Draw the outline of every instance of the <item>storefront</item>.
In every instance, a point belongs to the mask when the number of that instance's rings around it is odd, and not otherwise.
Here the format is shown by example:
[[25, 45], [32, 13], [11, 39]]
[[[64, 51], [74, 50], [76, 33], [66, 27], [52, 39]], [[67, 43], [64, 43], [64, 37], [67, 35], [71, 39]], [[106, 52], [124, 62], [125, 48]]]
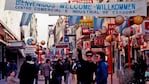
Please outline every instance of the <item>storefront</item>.
[[3, 24], [4, 23], [0, 22], [0, 79], [3, 79], [5, 77], [6, 71], [5, 73], [6, 69], [6, 64], [8, 61], [15, 60], [16, 63], [19, 64], [20, 64], [19, 61], [20, 57], [22, 57], [22, 55], [19, 50], [19, 49], [23, 47], [23, 42], [18, 42], [14, 35], [9, 31], [7, 29]]

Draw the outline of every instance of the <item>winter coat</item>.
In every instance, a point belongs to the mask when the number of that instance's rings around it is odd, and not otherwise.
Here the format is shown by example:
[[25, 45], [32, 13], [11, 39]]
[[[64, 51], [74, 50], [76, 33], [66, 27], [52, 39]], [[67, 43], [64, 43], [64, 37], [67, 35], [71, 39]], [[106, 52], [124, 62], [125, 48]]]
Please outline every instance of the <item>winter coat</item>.
[[20, 80], [20, 84], [33, 84], [34, 79], [36, 75], [36, 64], [35, 66], [34, 62], [30, 61], [26, 61], [22, 64], [18, 77]]
[[93, 73], [95, 72], [96, 68], [96, 64], [95, 64], [92, 62], [90, 62], [83, 60], [82, 55], [82, 53], [80, 49], [78, 55], [79, 62], [77, 64], [77, 76], [79, 77], [77, 77], [79, 81], [84, 82], [88, 84], [92, 83], [93, 81]]
[[50, 76], [50, 72], [52, 69], [49, 63], [45, 63], [42, 68], [42, 74], [46, 77]]

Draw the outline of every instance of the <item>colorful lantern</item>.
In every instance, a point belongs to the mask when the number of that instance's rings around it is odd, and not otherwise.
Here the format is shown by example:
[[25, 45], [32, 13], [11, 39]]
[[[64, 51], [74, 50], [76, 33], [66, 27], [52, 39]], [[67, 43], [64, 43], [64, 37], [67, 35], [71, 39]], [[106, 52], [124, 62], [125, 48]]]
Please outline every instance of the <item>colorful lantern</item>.
[[118, 15], [115, 19], [116, 26], [117, 25], [121, 25], [124, 21], [124, 17], [120, 15]]
[[133, 18], [134, 24], [140, 25], [143, 21], [143, 17], [142, 17], [138, 15], [139, 16], [136, 16]]
[[113, 40], [113, 39], [112, 35], [108, 35], [105, 40], [108, 42], [112, 42]]
[[46, 44], [45, 43], [45, 41], [43, 40], [39, 43], [42, 45]]
[[128, 27], [124, 29], [123, 28], [122, 34], [127, 37], [134, 35], [136, 31], [135, 31], [134, 27]]

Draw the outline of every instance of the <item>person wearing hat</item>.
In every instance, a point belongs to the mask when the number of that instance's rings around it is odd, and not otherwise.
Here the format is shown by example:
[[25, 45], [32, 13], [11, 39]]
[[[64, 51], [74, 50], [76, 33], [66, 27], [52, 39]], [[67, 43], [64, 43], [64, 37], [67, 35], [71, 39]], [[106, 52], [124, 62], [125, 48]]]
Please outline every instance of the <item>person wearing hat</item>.
[[85, 60], [83, 59], [81, 49], [77, 49], [78, 53], [78, 58], [77, 69], [76, 74], [77, 72], [77, 78], [78, 84], [93, 84], [93, 73], [95, 72], [96, 68], [96, 64], [94, 64], [94, 62], [92, 60], [93, 52], [92, 51], [88, 51], [86, 52], [86, 56], [87, 60]]

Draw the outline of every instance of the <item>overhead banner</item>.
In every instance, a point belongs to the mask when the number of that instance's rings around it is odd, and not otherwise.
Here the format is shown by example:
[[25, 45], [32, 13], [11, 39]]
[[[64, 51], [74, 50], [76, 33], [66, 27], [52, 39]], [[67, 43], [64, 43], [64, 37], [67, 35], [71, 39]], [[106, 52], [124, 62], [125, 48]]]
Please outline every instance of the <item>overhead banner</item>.
[[79, 3], [75, 4], [65, 3], [53, 3], [45, 2], [34, 0], [6, 0], [5, 6], [5, 10], [12, 10], [25, 12], [34, 13], [43, 13], [53, 15], [69, 15], [86, 16], [106, 16], [110, 17], [119, 15], [128, 16], [134, 16], [138, 15], [145, 16], [147, 15], [147, 4], [146, 0], [142, 0], [135, 2], [120, 2], [98, 3]]

